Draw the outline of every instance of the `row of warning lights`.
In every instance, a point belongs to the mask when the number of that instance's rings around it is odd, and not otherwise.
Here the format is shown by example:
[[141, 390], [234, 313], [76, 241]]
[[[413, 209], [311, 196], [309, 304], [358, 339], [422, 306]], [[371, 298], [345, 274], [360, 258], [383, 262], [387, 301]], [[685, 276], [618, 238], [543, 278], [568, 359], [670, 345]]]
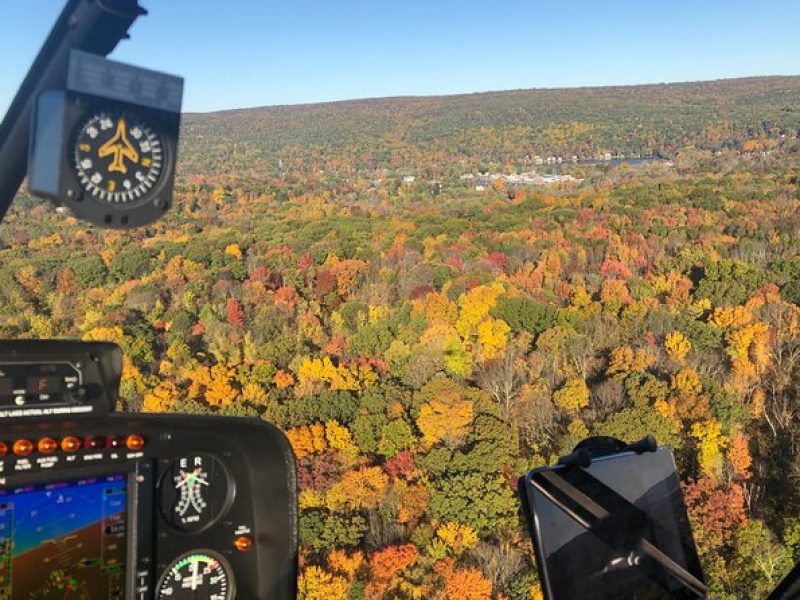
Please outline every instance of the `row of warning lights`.
[[10, 452], [17, 456], [26, 457], [37, 451], [41, 454], [46, 455], [55, 454], [59, 449], [67, 453], [72, 453], [82, 449], [95, 450], [107, 448], [112, 449], [136, 451], [141, 450], [145, 444], [144, 438], [136, 434], [115, 436], [89, 436], [82, 438], [71, 436], [65, 437], [59, 441], [53, 438], [47, 437], [41, 438], [36, 442], [26, 439], [18, 439], [10, 446], [5, 442], [0, 441], [0, 459]]

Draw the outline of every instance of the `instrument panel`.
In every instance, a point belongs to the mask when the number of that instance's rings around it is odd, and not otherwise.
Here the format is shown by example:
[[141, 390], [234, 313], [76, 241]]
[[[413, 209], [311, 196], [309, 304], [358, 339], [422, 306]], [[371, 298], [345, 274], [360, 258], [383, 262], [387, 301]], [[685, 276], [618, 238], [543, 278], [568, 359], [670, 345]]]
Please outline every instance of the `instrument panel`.
[[0, 599], [34, 598], [161, 599], [223, 600], [295, 597], [297, 530], [296, 485], [293, 453], [282, 431], [258, 419], [113, 413], [48, 419], [0, 420]]
[[116, 403], [122, 368], [122, 352], [114, 343], [101, 342], [28, 340], [1, 340], [0, 345], [0, 420], [14, 418], [33, 418], [110, 412]]

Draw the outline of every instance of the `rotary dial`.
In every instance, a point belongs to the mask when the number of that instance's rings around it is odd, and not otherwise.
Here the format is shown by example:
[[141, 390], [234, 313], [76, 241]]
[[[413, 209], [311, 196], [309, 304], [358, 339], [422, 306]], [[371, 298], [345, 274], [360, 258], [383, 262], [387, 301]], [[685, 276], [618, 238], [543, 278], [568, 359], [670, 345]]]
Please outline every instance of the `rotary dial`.
[[163, 144], [153, 129], [135, 115], [118, 111], [106, 111], [95, 114], [85, 121], [76, 138], [74, 150], [74, 164], [78, 179], [85, 192], [97, 200], [112, 204], [129, 204], [145, 199], [158, 182], [164, 166]]

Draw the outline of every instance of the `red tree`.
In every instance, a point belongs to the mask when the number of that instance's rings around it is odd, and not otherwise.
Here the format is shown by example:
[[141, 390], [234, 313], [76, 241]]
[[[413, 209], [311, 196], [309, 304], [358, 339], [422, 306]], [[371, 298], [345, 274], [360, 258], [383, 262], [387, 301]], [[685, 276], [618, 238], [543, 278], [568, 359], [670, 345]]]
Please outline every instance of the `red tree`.
[[236, 298], [230, 297], [227, 301], [226, 311], [227, 321], [228, 325], [238, 328], [242, 328], [244, 325], [244, 312], [239, 302]]

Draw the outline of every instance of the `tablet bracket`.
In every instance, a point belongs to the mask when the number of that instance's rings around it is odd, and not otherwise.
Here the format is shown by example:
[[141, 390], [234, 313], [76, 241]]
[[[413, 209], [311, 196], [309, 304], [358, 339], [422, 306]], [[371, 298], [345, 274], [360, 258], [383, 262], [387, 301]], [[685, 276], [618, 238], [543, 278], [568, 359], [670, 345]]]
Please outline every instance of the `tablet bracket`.
[[559, 458], [557, 464], [567, 467], [576, 466], [587, 468], [594, 459], [624, 452], [633, 452], [637, 454], [648, 452], [655, 452], [657, 448], [657, 442], [653, 434], [649, 434], [636, 442], [628, 443], [611, 436], [594, 436], [584, 439], [575, 446], [573, 452]]

